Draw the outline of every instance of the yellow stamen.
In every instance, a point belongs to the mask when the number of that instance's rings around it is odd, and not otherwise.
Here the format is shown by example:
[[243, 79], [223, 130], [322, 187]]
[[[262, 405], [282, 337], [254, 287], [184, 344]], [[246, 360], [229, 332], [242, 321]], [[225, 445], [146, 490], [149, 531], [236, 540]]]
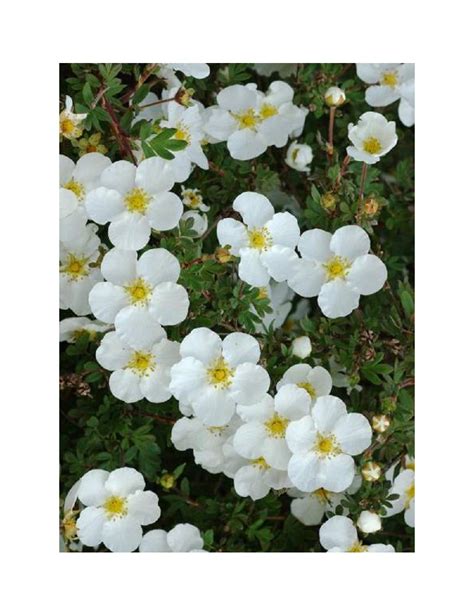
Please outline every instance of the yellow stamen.
[[223, 358], [218, 358], [214, 363], [207, 371], [208, 380], [215, 388], [224, 389], [228, 387], [232, 383], [232, 379], [235, 372], [235, 370], [231, 368]]
[[136, 373], [142, 376], [149, 374], [156, 367], [156, 363], [152, 354], [148, 352], [134, 351], [131, 358], [126, 367], [132, 370]]
[[176, 128], [176, 131], [174, 135], [174, 139], [181, 140], [186, 142], [189, 144], [191, 141], [191, 137], [189, 129], [184, 125], [180, 123]]
[[148, 304], [149, 299], [152, 292], [152, 288], [143, 278], [138, 278], [133, 281], [124, 287], [125, 292], [128, 294], [130, 302], [133, 304], [145, 305]]
[[117, 496], [111, 496], [104, 501], [103, 507], [108, 518], [121, 517], [127, 514], [126, 498]]
[[144, 214], [146, 213], [148, 206], [151, 201], [151, 196], [145, 191], [141, 188], [136, 187], [127, 193], [124, 198], [124, 203], [127, 210], [133, 213]]
[[332, 457], [341, 453], [340, 447], [334, 435], [330, 434], [328, 435], [324, 435], [318, 432], [316, 439], [314, 447], [315, 452], [321, 457], [325, 458], [328, 457]]
[[260, 468], [262, 470], [267, 470], [271, 468], [263, 457], [259, 457], [251, 461], [251, 464], [256, 467]]
[[274, 116], [278, 114], [278, 109], [274, 106], [270, 104], [266, 103], [264, 103], [261, 107], [259, 111], [259, 113], [260, 117], [264, 120]]
[[63, 188], [71, 191], [75, 194], [79, 201], [82, 201], [84, 197], [85, 193], [85, 189], [83, 185], [75, 180], [71, 179], [63, 185]]
[[363, 141], [363, 150], [369, 154], [374, 155], [378, 154], [381, 151], [382, 147], [380, 142], [377, 138], [373, 137], [370, 137]]
[[259, 119], [255, 112], [255, 109], [250, 108], [241, 113], [233, 113], [232, 116], [238, 121], [240, 129], [250, 128], [254, 129], [257, 125], [259, 123]]
[[349, 552], [366, 552], [368, 551], [368, 547], [363, 545], [361, 542], [357, 541], [346, 551]]
[[271, 239], [269, 234], [267, 230], [263, 228], [255, 228], [251, 230], [248, 230], [248, 234], [249, 246], [257, 250], [262, 251], [267, 250], [271, 245]]
[[322, 488], [320, 488], [312, 493], [313, 497], [318, 499], [321, 502], [325, 504], [329, 504], [331, 502], [330, 499], [330, 492]]
[[388, 71], [384, 73], [383, 74], [379, 84], [383, 85], [388, 86], [392, 88], [396, 87], [398, 83], [398, 76], [396, 72], [395, 71], [389, 72], [391, 71]]
[[415, 483], [413, 482], [405, 491], [405, 507], [408, 507], [410, 503], [415, 496]]
[[311, 383], [307, 382], [299, 382], [298, 381], [297, 386], [305, 390], [313, 399], [317, 397], [317, 393], [314, 387]]
[[277, 413], [274, 413], [264, 424], [268, 434], [274, 438], [284, 438], [289, 421], [288, 419], [281, 416]]
[[87, 263], [88, 259], [84, 257], [77, 256], [72, 253], [69, 253], [66, 258], [66, 262], [60, 269], [60, 271], [68, 275], [69, 279], [76, 281], [88, 275], [89, 271]]
[[350, 265], [350, 260], [337, 256], [335, 256], [323, 265], [323, 266], [326, 271], [328, 281], [338, 279], [345, 279], [349, 269]]

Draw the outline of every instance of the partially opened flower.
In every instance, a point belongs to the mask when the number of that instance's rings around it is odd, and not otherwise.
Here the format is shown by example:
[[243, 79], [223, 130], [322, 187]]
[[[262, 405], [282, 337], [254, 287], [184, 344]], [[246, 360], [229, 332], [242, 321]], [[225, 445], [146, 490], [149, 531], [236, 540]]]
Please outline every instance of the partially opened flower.
[[220, 221], [217, 227], [217, 235], [221, 246], [229, 245], [231, 254], [240, 257], [239, 270], [239, 277], [244, 281], [253, 286], [260, 287], [267, 285], [271, 277], [278, 282], [286, 281], [298, 259], [295, 250], [300, 234], [298, 223], [295, 217], [288, 212], [276, 213], [270, 201], [263, 195], [252, 192], [244, 192], [234, 200], [233, 209], [242, 216], [243, 223], [232, 218], [227, 218]]
[[289, 146], [285, 160], [286, 164], [290, 167], [298, 171], [305, 172], [309, 172], [311, 163], [313, 158], [313, 153], [311, 147], [305, 144], [300, 144], [295, 141]]
[[59, 118], [59, 131], [60, 139], [63, 137], [70, 140], [79, 138], [82, 134], [83, 130], [83, 120], [87, 117], [87, 113], [82, 113], [78, 114], [73, 112], [73, 102], [71, 96], [65, 96], [65, 107], [63, 111], [61, 111]]
[[328, 371], [320, 366], [312, 367], [308, 364], [300, 363], [293, 366], [286, 370], [281, 379], [276, 386], [278, 392], [281, 388], [288, 384], [293, 384], [305, 390], [310, 396], [313, 404], [319, 396], [326, 396], [331, 392], [332, 386], [332, 380]]
[[158, 231], [166, 231], [176, 227], [183, 212], [183, 206], [177, 194], [169, 192], [175, 181], [172, 171], [165, 167], [166, 161], [158, 157], [152, 157], [141, 162], [138, 167], [124, 160], [113, 163], [103, 171], [100, 177], [100, 186], [86, 194], [85, 205], [89, 218], [102, 225], [110, 223], [108, 231], [110, 242], [123, 250], [139, 250], [147, 244], [152, 229]]
[[305, 297], [318, 296], [318, 303], [324, 315], [330, 318], [347, 316], [358, 306], [361, 295], [371, 295], [382, 288], [387, 278], [387, 270], [384, 264], [377, 256], [370, 254], [370, 237], [360, 226], [349, 225], [340, 228], [333, 234], [317, 229], [306, 231], [302, 234], [297, 247], [302, 257], [293, 266], [292, 272], [288, 280], [288, 285], [297, 293]]
[[203, 202], [203, 198], [200, 190], [196, 188], [182, 188], [181, 194], [183, 205], [193, 210], [199, 210], [203, 212], [208, 212], [210, 208]]
[[301, 493], [301, 495], [292, 499], [290, 507], [292, 515], [302, 523], [307, 526], [319, 525], [327, 511], [333, 512], [341, 502], [344, 496], [344, 492], [331, 492], [321, 488], [310, 493]]
[[60, 342], [66, 341], [69, 342], [75, 342], [83, 333], [87, 333], [90, 339], [92, 340], [96, 338], [97, 334], [106, 332], [110, 329], [110, 325], [84, 317], [72, 317], [60, 320]]
[[191, 405], [196, 416], [209, 426], [224, 426], [229, 422], [235, 412], [236, 404], [255, 404], [263, 398], [270, 385], [270, 379], [265, 369], [257, 365], [260, 355], [260, 348], [256, 339], [247, 334], [237, 332], [229, 334], [223, 340], [209, 328], [196, 328], [182, 340], [180, 348], [181, 361], [172, 367], [170, 388], [173, 394], [180, 402]]
[[356, 528], [352, 520], [345, 516], [335, 515], [325, 522], [321, 527], [319, 533], [319, 539], [322, 546], [329, 552], [396, 552], [391, 544], [379, 544], [365, 545], [359, 540]]
[[404, 511], [404, 519], [406, 524], [411, 527], [415, 527], [415, 474], [414, 470], [408, 468], [401, 471], [398, 475], [392, 482], [392, 486], [389, 491], [389, 495], [398, 494], [398, 499], [391, 501], [392, 507], [386, 507], [385, 517], [390, 517]]
[[245, 423], [237, 429], [233, 442], [234, 447], [239, 454], [248, 459], [256, 459], [262, 457], [274, 468], [280, 470], [287, 470], [291, 454], [285, 439], [286, 430], [290, 422], [310, 413], [311, 398], [308, 393], [295, 385], [290, 384], [282, 387], [273, 399], [270, 395], [266, 395], [260, 403], [248, 406], [239, 405], [236, 410]]
[[293, 89], [287, 84], [281, 81], [274, 81], [265, 94], [256, 90], [256, 84], [233, 85], [223, 89], [217, 96], [218, 107], [211, 109], [205, 129], [215, 140], [226, 141], [230, 153], [233, 158], [239, 160], [249, 160], [262, 154], [270, 146], [283, 147], [287, 142], [290, 135], [301, 132], [307, 111], [297, 107], [292, 101], [294, 93]]
[[161, 325], [174, 325], [183, 321], [187, 315], [189, 304], [188, 292], [177, 283], [180, 273], [179, 261], [168, 250], [160, 248], [148, 250], [137, 259], [137, 252], [113, 248], [103, 257], [101, 271], [106, 281], [96, 285], [91, 291], [89, 299], [93, 314], [105, 323], [114, 323], [118, 334], [124, 341], [133, 346], [144, 346], [156, 341], [155, 332], [161, 330]]
[[291, 351], [293, 355], [301, 359], [304, 359], [310, 356], [312, 351], [312, 346], [310, 338], [307, 336], [301, 336], [294, 339], [291, 346]]
[[138, 548], [142, 539], [142, 526], [151, 524], [157, 521], [161, 513], [158, 503], [158, 496], [150, 491], [145, 491], [145, 482], [143, 476], [134, 469], [126, 467], [109, 472], [98, 469], [91, 470], [82, 477], [78, 491], [78, 498], [85, 506], [77, 521], [77, 535], [84, 545], [92, 547], [99, 546], [102, 542], [110, 550], [114, 552], [131, 552]]
[[387, 120], [384, 116], [379, 113], [373, 112], [366, 112], [361, 115], [357, 124], [355, 125], [351, 123], [348, 126], [348, 136], [353, 145], [347, 147], [347, 154], [355, 160], [363, 162], [370, 165], [379, 162], [380, 158], [389, 152], [396, 144], [398, 140], [395, 127], [395, 122]]
[[373, 107], [383, 107], [400, 100], [398, 111], [400, 119], [405, 126], [413, 126], [414, 122], [414, 64], [381, 64], [357, 63], [357, 75], [363, 81], [371, 85], [366, 91], [365, 96], [367, 103]]
[[171, 393], [169, 389], [171, 367], [179, 360], [179, 343], [167, 340], [164, 331], [160, 328], [155, 328], [155, 340], [150, 342], [146, 345], [137, 345], [132, 347], [122, 342], [116, 332], [109, 332], [104, 336], [96, 353], [96, 359], [101, 366], [112, 371], [109, 381], [110, 390], [115, 397], [128, 403], [136, 402], [144, 398], [154, 403], [161, 403], [171, 398]]
[[250, 460], [245, 464], [235, 473], [234, 480], [234, 489], [239, 496], [245, 497], [249, 497], [253, 500], [258, 500], [265, 497], [271, 489], [279, 490], [291, 487], [291, 482], [286, 471], [279, 470], [271, 467], [263, 457]]
[[[191, 229], [194, 235], [193, 236], [201, 237], [208, 229], [208, 220], [206, 214], [200, 214], [194, 211], [186, 211], [182, 216], [180, 222], [191, 221]], [[183, 230], [183, 235], [186, 236], [186, 235]]]
[[192, 524], [177, 524], [171, 531], [167, 532], [161, 529], [149, 531], [144, 535], [139, 548], [139, 552], [204, 552], [203, 548], [204, 542], [201, 536], [199, 529]]
[[366, 418], [358, 413], [347, 413], [345, 403], [333, 395], [319, 397], [311, 411], [311, 415], [290, 423], [286, 431], [286, 439], [292, 454], [288, 467], [288, 474], [294, 485], [302, 491], [309, 492], [322, 488], [338, 493], [348, 488], [354, 479], [355, 467], [352, 456], [360, 454], [370, 445], [372, 433], [370, 425]]
[[85, 228], [85, 232], [73, 240], [66, 242], [60, 242], [60, 309], [70, 309], [77, 315], [81, 316], [91, 313], [89, 302], [89, 293], [95, 284], [103, 279], [101, 271], [97, 264], [100, 255], [99, 250], [100, 240], [97, 234], [97, 226], [89, 223]]

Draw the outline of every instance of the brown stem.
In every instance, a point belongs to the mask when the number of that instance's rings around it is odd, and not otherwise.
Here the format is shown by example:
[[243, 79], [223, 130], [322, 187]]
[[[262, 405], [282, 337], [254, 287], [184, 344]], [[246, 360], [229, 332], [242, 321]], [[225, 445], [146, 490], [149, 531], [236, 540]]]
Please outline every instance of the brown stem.
[[159, 65], [155, 63], [156, 64], [149, 64], [143, 72], [139, 78], [136, 85], [128, 90], [121, 98], [122, 102], [126, 102], [130, 101], [138, 90], [147, 80], [156, 69]]
[[169, 102], [175, 101], [176, 100], [176, 96], [174, 96], [167, 99], [164, 99], [160, 100], [150, 103], [140, 106], [139, 105], [139, 110], [162, 104]]
[[341, 166], [335, 185], [335, 189], [336, 191], [339, 187], [343, 177], [347, 171], [348, 166], [351, 159], [350, 155], [346, 155]]
[[329, 162], [333, 161], [332, 160], [334, 147], [333, 148], [334, 136], [334, 124], [336, 107], [332, 106], [330, 107], [329, 120], [328, 143], [328, 154]]
[[364, 196], [364, 192], [367, 175], [368, 167], [367, 163], [364, 162], [362, 168], [360, 185], [359, 192], [358, 203], [358, 207], [356, 215], [356, 220], [359, 224], [362, 217], [362, 208]]
[[101, 104], [110, 116], [112, 125], [112, 129], [118, 143], [121, 156], [124, 157], [129, 156], [135, 165], [137, 162], [131, 147], [128, 136], [122, 129], [118, 119], [112, 106], [103, 95], [102, 97]]

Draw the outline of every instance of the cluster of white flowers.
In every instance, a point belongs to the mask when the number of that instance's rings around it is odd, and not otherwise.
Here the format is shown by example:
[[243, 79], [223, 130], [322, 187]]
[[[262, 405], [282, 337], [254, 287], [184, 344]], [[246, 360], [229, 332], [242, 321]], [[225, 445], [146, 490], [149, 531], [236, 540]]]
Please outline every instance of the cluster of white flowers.
[[[228, 86], [217, 95], [217, 105], [207, 109], [184, 90], [186, 101], [175, 95], [183, 89], [175, 70], [200, 79], [210, 74], [208, 65], [166, 64], [155, 69], [169, 88], [162, 94], [174, 99], [162, 105], [154, 93], [147, 96], [134, 120], [151, 122], [156, 130], [175, 129], [174, 138], [187, 143], [170, 161], [154, 155], [135, 164], [125, 160], [113, 161], [98, 152], [85, 154], [77, 162], [60, 155], [60, 307], [77, 315], [61, 321], [60, 341], [74, 342], [83, 331], [92, 337], [104, 334], [96, 353], [98, 363], [111, 373], [109, 383], [113, 396], [129, 404], [144, 399], [157, 404], [175, 397], [184, 416], [175, 423], [170, 439], [178, 450], [192, 449], [195, 462], [211, 473], [222, 473], [233, 478], [236, 494], [256, 500], [264, 497], [272, 490], [286, 490], [293, 498], [291, 512], [305, 524], [319, 524], [326, 512], [333, 513], [347, 491], [358, 489], [354, 458], [370, 447], [372, 432], [368, 419], [356, 412], [348, 412], [342, 400], [330, 394], [333, 380], [324, 368], [299, 363], [287, 370], [270, 395], [271, 384], [256, 337], [235, 331], [222, 338], [207, 327], [195, 328], [179, 342], [169, 340], [165, 328], [186, 321], [189, 307], [188, 291], [179, 283], [181, 268], [178, 259], [165, 248], [147, 248], [152, 234], [175, 229], [184, 221], [191, 220], [194, 234], [201, 237], [208, 229], [207, 206], [199, 189], [180, 187], [180, 197], [173, 190], [190, 176], [194, 167], [209, 168], [203, 145], [226, 141], [231, 157], [245, 161], [263, 154], [269, 146], [282, 147], [302, 133], [307, 110], [293, 104], [293, 88], [281, 81], [273, 81], [265, 94], [254, 84]], [[320, 310], [329, 318], [345, 317], [358, 307], [360, 296], [378, 292], [387, 280], [387, 269], [378, 257], [370, 253], [370, 236], [359, 226], [347, 225], [331, 234], [318, 228], [301, 232], [295, 215], [276, 211], [266, 195], [246, 191], [235, 198], [233, 208], [243, 221], [228, 217], [217, 222], [217, 235], [221, 246], [239, 259], [238, 276], [270, 300], [271, 313], [266, 315], [256, 332], [281, 326], [289, 314], [295, 294], [305, 298], [317, 297]], [[111, 551], [202, 551], [203, 543], [197, 528], [182, 523], [169, 532], [154, 529], [143, 536], [142, 527], [156, 522], [161, 515], [156, 494], [146, 491], [143, 476], [131, 468], [89, 471], [75, 486], [75, 496], [84, 506], [77, 520], [77, 536], [83, 545], [95, 547], [102, 543]], [[367, 91], [367, 102], [378, 107], [400, 99], [400, 118], [409, 126], [408, 108], [413, 85], [412, 65], [357, 65], [358, 75], [372, 85]], [[380, 113], [366, 112], [348, 131], [348, 155], [367, 164], [377, 163], [397, 142], [394, 122], [388, 122]], [[391, 546], [364, 546], [358, 541], [356, 528], [347, 517], [335, 515], [320, 528], [320, 543], [330, 551], [392, 551]], [[404, 511], [407, 524], [414, 525], [414, 471], [406, 469], [394, 479], [391, 493], [400, 495], [386, 516]], [[286, 163], [294, 169], [308, 174], [314, 156], [310, 147], [294, 141], [287, 150]], [[74, 114], [69, 96], [60, 118], [60, 134], [68, 140], [80, 136], [84, 114]], [[291, 352], [302, 360], [312, 354], [311, 339], [302, 336], [294, 341]], [[107, 226], [112, 249], [101, 243], [98, 226]], [[368, 511], [361, 521], [361, 530], [377, 527]], [[327, 103], [337, 107], [343, 100], [335, 90]]]

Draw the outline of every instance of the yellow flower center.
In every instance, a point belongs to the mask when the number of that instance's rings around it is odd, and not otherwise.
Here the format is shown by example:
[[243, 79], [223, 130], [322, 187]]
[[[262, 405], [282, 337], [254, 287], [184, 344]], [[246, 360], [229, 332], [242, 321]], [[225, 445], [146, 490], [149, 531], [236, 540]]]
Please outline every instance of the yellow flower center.
[[361, 542], [357, 541], [346, 551], [349, 552], [366, 552], [368, 551], [368, 547], [363, 545]]
[[277, 413], [274, 413], [264, 424], [268, 434], [274, 438], [284, 438], [288, 424], [289, 424], [289, 420], [281, 416]]
[[321, 488], [311, 493], [313, 497], [318, 499], [319, 501], [323, 503], [328, 504], [330, 503], [330, 492], [322, 488]]
[[126, 367], [132, 370], [142, 376], [149, 374], [156, 367], [156, 363], [152, 354], [148, 352], [134, 351], [131, 358]]
[[217, 436], [221, 436], [224, 431], [228, 426], [226, 425], [224, 426], [213, 426], [207, 427], [207, 429], [212, 435]]
[[384, 73], [383, 74], [380, 83], [382, 85], [388, 86], [392, 88], [396, 87], [398, 83], [398, 77], [397, 72], [393, 71], [388, 71]]
[[299, 382], [298, 381], [297, 386], [305, 390], [313, 399], [317, 397], [317, 393], [315, 389], [311, 383], [307, 382]]
[[103, 507], [105, 511], [108, 518], [118, 517], [122, 517], [127, 514], [126, 498], [117, 496], [111, 496], [104, 501]]
[[232, 380], [235, 370], [231, 368], [223, 358], [218, 358], [214, 363], [207, 371], [208, 381], [216, 388], [223, 389], [227, 388], [231, 384]]
[[363, 150], [369, 154], [374, 155], [378, 154], [381, 151], [382, 147], [380, 142], [377, 138], [373, 137], [370, 137], [363, 141]]
[[239, 124], [240, 129], [250, 128], [254, 129], [257, 125], [259, 123], [259, 119], [255, 112], [255, 109], [250, 108], [241, 113], [234, 113], [232, 114]]
[[191, 192], [187, 194], [187, 204], [190, 208], [195, 209], [196, 209], [200, 206], [202, 202], [202, 197], [197, 193], [195, 192]]
[[340, 447], [334, 435], [330, 434], [328, 435], [324, 435], [318, 432], [316, 439], [314, 447], [315, 452], [321, 457], [332, 457], [341, 453]]
[[133, 281], [124, 287], [125, 292], [128, 294], [129, 300], [132, 304], [136, 304], [145, 305], [148, 303], [150, 296], [152, 292], [152, 288], [143, 278], [138, 278]]
[[409, 506], [411, 501], [415, 496], [415, 483], [413, 482], [405, 491], [405, 507]]
[[271, 468], [263, 457], [259, 457], [251, 461], [251, 463], [254, 467], [258, 467], [262, 470], [267, 470]]
[[85, 189], [83, 185], [75, 180], [71, 179], [63, 185], [63, 188], [71, 191], [75, 194], [79, 201], [82, 201], [84, 197], [85, 193]]
[[160, 483], [162, 487], [168, 490], [172, 488], [173, 487], [175, 483], [175, 479], [173, 475], [168, 473], [163, 475], [160, 479]]
[[258, 295], [257, 297], [259, 300], [264, 299], [268, 299], [268, 289], [265, 287], [260, 287], [258, 291]]
[[70, 280], [78, 280], [88, 275], [89, 271], [87, 263], [88, 259], [84, 257], [80, 257], [69, 252], [66, 259], [66, 263], [60, 268], [60, 271], [68, 275]]
[[124, 203], [127, 210], [133, 213], [144, 214], [146, 213], [148, 206], [151, 201], [151, 196], [145, 191], [141, 188], [136, 187], [127, 193], [124, 198]]
[[73, 540], [76, 536], [76, 522], [75, 518], [77, 513], [71, 510], [67, 512], [62, 521], [62, 529], [64, 537], [68, 541]]
[[265, 228], [255, 228], [251, 230], [248, 230], [248, 234], [249, 246], [257, 250], [262, 251], [267, 250], [271, 245], [271, 240], [270, 236], [268, 232]]
[[326, 271], [327, 278], [330, 282], [330, 280], [341, 279], [345, 279], [349, 269], [350, 265], [350, 260], [337, 256], [335, 256], [327, 262], [323, 266]]
[[274, 106], [270, 104], [266, 103], [264, 103], [261, 107], [259, 111], [259, 113], [260, 117], [264, 120], [269, 118], [278, 114], [278, 109]]
[[180, 123], [180, 124], [177, 125], [175, 134], [174, 135], [174, 139], [181, 140], [186, 142], [189, 144], [191, 141], [191, 137], [189, 129], [184, 125]]

